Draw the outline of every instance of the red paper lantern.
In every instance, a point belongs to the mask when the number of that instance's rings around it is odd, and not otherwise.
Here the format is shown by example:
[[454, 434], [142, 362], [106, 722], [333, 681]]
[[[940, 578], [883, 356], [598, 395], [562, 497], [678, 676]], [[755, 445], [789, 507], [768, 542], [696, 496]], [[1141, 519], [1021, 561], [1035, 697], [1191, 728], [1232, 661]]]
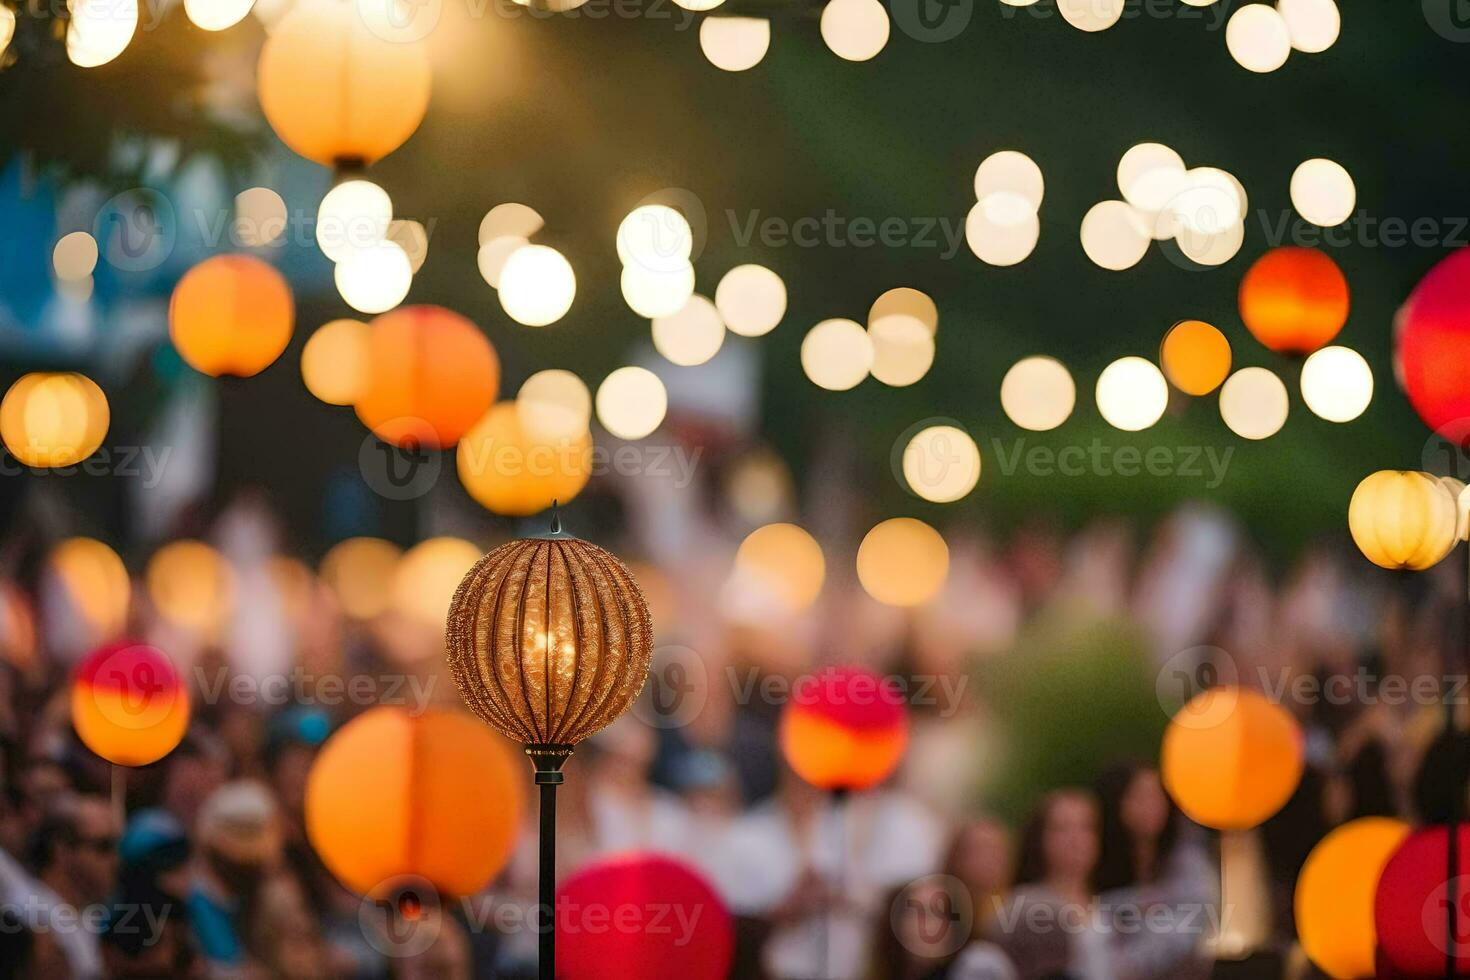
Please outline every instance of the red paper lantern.
[[1459, 249], [1435, 265], [1420, 281], [1399, 311], [1396, 321], [1395, 365], [1399, 379], [1413, 408], [1428, 427], [1461, 447], [1470, 446], [1470, 247]]
[[729, 912], [709, 884], [688, 865], [666, 856], [653, 854], [625, 854], [598, 861], [570, 876], [557, 891], [555, 900], [558, 943], [557, 975], [560, 980], [601, 980], [612, 977], [646, 980], [724, 980], [728, 977], [734, 948], [733, 923]]
[[102, 758], [119, 765], [140, 766], [157, 761], [178, 745], [186, 730], [189, 717], [189, 694], [171, 660], [156, 648], [133, 640], [123, 640], [102, 647], [87, 656], [77, 667], [71, 687], [71, 712], [74, 729], [84, 744]]
[[1292, 246], [1274, 248], [1256, 260], [1241, 281], [1238, 300], [1241, 317], [1250, 332], [1267, 348], [1282, 354], [1307, 355], [1328, 344], [1345, 324], [1349, 310], [1349, 292], [1345, 277], [1330, 257], [1315, 249]]
[[886, 779], [899, 763], [908, 740], [907, 713], [901, 690], [891, 681], [861, 667], [832, 667], [798, 680], [793, 686], [791, 699], [783, 712], [780, 727], [780, 745], [786, 761], [801, 778], [822, 789], [838, 791], [861, 791]]
[[1446, 826], [1427, 827], [1410, 835], [1387, 862], [1377, 885], [1374, 916], [1380, 952], [1392, 975], [1407, 977], [1438, 977], [1445, 976], [1450, 939], [1447, 928], [1448, 903], [1453, 902], [1457, 918], [1454, 933], [1455, 973], [1461, 977], [1470, 971], [1470, 890], [1470, 824], [1458, 825], [1458, 857], [1454, 898], [1447, 883], [1449, 834]]

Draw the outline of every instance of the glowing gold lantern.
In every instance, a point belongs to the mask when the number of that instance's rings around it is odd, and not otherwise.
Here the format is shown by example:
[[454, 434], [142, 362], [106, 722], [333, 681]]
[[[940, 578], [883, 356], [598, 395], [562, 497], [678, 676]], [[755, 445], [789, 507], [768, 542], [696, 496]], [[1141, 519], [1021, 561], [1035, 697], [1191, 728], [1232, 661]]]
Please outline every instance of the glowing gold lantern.
[[1369, 474], [1356, 488], [1349, 504], [1348, 523], [1354, 541], [1365, 556], [1379, 566], [1392, 569], [1424, 570], [1436, 564], [1448, 554], [1458, 539], [1458, 503], [1451, 491], [1431, 476], [1420, 472], [1384, 470]]
[[357, 417], [383, 440], [405, 448], [442, 449], [451, 447], [491, 408], [499, 387], [500, 364], [493, 346], [472, 322], [446, 308], [425, 305], [400, 308], [373, 320], [368, 347], [368, 384], [355, 403]]
[[1297, 723], [1286, 710], [1253, 690], [1236, 687], [1215, 687], [1200, 693], [1177, 712], [1164, 734], [1161, 756], [1161, 773], [1166, 790], [1190, 820], [1218, 830], [1244, 830], [1255, 827], [1277, 813], [1295, 791], [1303, 771], [1303, 738]]
[[[541, 789], [539, 891], [543, 910], [555, 899], [555, 787], [565, 779], [561, 770], [576, 744], [609, 724], [632, 705], [646, 681], [652, 655], [653, 628], [646, 600], [626, 565], [606, 550], [564, 534], [554, 519], [550, 535], [510, 542], [483, 556], [463, 579], [450, 608], [446, 633], [447, 664], [465, 702], [492, 728], [525, 745]], [[540, 924], [540, 976], [555, 977], [555, 922]]]
[[352, 319], [338, 319], [323, 325], [308, 339], [301, 356], [301, 373], [306, 387], [319, 400], [332, 405], [352, 405], [368, 387], [368, 352], [371, 330], [367, 324]]
[[557, 501], [564, 503], [577, 496], [591, 476], [593, 441], [589, 430], [584, 427], [580, 435], [538, 438], [524, 427], [516, 401], [496, 404], [460, 441], [455, 454], [461, 482], [473, 498], [494, 513], [510, 516], [528, 516], [549, 508]]
[[11, 386], [0, 405], [0, 435], [11, 454], [24, 465], [35, 467], [62, 467], [77, 464], [93, 454], [105, 438], [110, 424], [110, 412], [106, 396], [92, 380], [81, 374], [41, 372], [24, 375]]
[[1312, 849], [1298, 877], [1295, 892], [1295, 919], [1301, 947], [1314, 964], [1334, 980], [1369, 980], [1377, 975], [1374, 905], [1380, 874], [1410, 832], [1410, 826], [1398, 820], [1381, 817], [1366, 817], [1351, 821], [1330, 832]]
[[379, 706], [351, 721], [325, 743], [308, 776], [305, 797], [305, 821], [309, 840], [331, 872], [351, 890], [372, 898], [408, 898], [399, 891], [406, 875], [425, 880], [441, 898], [461, 897], [482, 889], [508, 861], [517, 838], [524, 799], [511, 752], [476, 720], [460, 712], [431, 709], [418, 714], [397, 706]]
[[432, 74], [423, 42], [394, 37], [393, 25], [382, 18], [365, 16], [372, 4], [359, 4], [351, 0], [315, 0], [298, 5], [271, 30], [261, 51], [256, 81], [262, 110], [277, 135], [298, 154], [328, 166], [369, 164], [399, 148], [420, 125], [428, 105]]
[[203, 261], [188, 271], [174, 289], [169, 308], [170, 338], [183, 359], [198, 371], [211, 376], [231, 375], [241, 377], [252, 377], [275, 361], [290, 341], [294, 320], [294, 302], [289, 288], [280, 273], [264, 261], [247, 255], [222, 255]]
[[234, 598], [234, 575], [225, 559], [211, 547], [197, 540], [179, 540], [163, 546], [150, 559], [145, 570], [147, 591], [157, 611], [164, 619], [207, 638], [215, 635], [232, 609]]

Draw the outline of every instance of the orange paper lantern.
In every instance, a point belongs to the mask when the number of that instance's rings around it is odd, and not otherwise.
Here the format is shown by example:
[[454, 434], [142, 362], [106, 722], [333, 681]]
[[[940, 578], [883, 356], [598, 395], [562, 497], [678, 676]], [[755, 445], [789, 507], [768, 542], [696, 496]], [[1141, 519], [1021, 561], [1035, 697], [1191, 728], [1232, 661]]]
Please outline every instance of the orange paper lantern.
[[416, 714], [397, 706], [379, 706], [349, 722], [326, 743], [312, 766], [304, 795], [307, 837], [330, 871], [350, 889], [362, 895], [380, 897], [396, 893], [404, 876], [422, 878], [444, 898], [468, 895], [482, 888], [507, 862], [516, 839], [524, 805], [514, 755], [483, 726], [461, 712], [432, 709]]
[[907, 714], [902, 694], [893, 682], [861, 667], [834, 667], [799, 679], [792, 689], [792, 695], [782, 715], [779, 736], [782, 754], [795, 773], [813, 786], [832, 791], [861, 791], [880, 783], [892, 773], [902, 757], [908, 736]]
[[109, 644], [91, 653], [78, 665], [72, 682], [70, 702], [73, 726], [82, 742], [96, 754], [117, 765], [140, 766], [157, 761], [175, 748], [186, 731], [190, 712], [188, 692], [171, 661], [157, 648], [129, 640]]
[[352, 0], [315, 0], [297, 5], [269, 33], [261, 51], [257, 75], [258, 94], [265, 117], [282, 141], [298, 154], [328, 166], [343, 164], [368, 165], [398, 148], [419, 127], [428, 106], [432, 73], [424, 43], [417, 39], [394, 36], [403, 25], [394, 24], [391, 11]]
[[1267, 348], [1282, 354], [1303, 355], [1310, 354], [1330, 342], [1345, 324], [1349, 310], [1349, 292], [1345, 277], [1330, 257], [1318, 250], [1293, 246], [1284, 246], [1269, 251], [1257, 260], [1242, 279], [1238, 297], [1241, 317], [1250, 332]]
[[1160, 360], [1163, 373], [1180, 391], [1193, 396], [1203, 396], [1218, 388], [1229, 374], [1232, 361], [1232, 354], [1229, 342], [1222, 332], [1212, 325], [1199, 320], [1185, 320], [1178, 323], [1167, 332], [1161, 346]]
[[1334, 980], [1367, 980], [1376, 976], [1374, 907], [1376, 891], [1382, 870], [1410, 832], [1410, 827], [1401, 821], [1380, 817], [1366, 817], [1348, 822], [1329, 833], [1312, 849], [1298, 877], [1295, 894], [1295, 919], [1301, 946], [1313, 963]]
[[205, 260], [189, 270], [174, 289], [169, 310], [170, 339], [184, 360], [198, 371], [211, 376], [231, 375], [241, 377], [254, 376], [277, 359], [290, 341], [294, 319], [294, 304], [290, 290], [280, 273], [264, 261], [245, 255], [222, 255]]
[[1245, 830], [1259, 825], [1281, 809], [1298, 786], [1303, 768], [1303, 739], [1297, 723], [1287, 711], [1253, 690], [1236, 687], [1215, 687], [1196, 695], [1172, 718], [1162, 741], [1161, 772], [1166, 789], [1189, 819], [1217, 830]]
[[374, 319], [368, 347], [368, 381], [356, 404], [357, 417], [383, 440], [405, 448], [443, 449], [452, 447], [491, 407], [498, 391], [500, 366], [493, 346], [471, 321], [439, 306], [419, 305], [400, 308]]
[[490, 409], [458, 443], [456, 460], [461, 482], [472, 497], [492, 512], [509, 516], [530, 516], [551, 507], [554, 502], [568, 503], [583, 489], [591, 475], [593, 441], [589, 429], [576, 438], [557, 436], [537, 438], [524, 428], [515, 402], [501, 402]]

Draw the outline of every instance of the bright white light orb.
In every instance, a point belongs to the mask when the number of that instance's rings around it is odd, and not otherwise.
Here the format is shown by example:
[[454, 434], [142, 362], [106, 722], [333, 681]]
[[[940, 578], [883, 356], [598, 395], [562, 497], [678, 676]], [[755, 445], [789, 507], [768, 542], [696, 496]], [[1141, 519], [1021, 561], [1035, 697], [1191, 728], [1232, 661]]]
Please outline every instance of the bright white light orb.
[[1179, 234], [1182, 228], [1203, 235], [1216, 235], [1244, 222], [1247, 204], [1242, 185], [1230, 174], [1215, 167], [1198, 167], [1187, 170], [1182, 188], [1168, 201], [1159, 220], [1170, 223], [1170, 236]]
[[592, 410], [592, 396], [585, 383], [576, 375], [564, 369], [545, 369], [532, 375], [522, 384], [515, 403], [521, 425], [528, 432], [547, 440], [580, 438], [587, 430], [590, 423]]
[[1199, 233], [1187, 228], [1179, 228], [1173, 237], [1176, 245], [1185, 256], [1199, 265], [1211, 267], [1221, 265], [1233, 258], [1243, 245], [1245, 234], [1245, 224], [1241, 222], [1223, 231], [1212, 234]]
[[500, 273], [499, 297], [503, 309], [515, 322], [534, 327], [545, 326], [555, 322], [567, 313], [575, 297], [576, 283], [572, 266], [562, 254], [547, 245], [527, 245], [513, 251], [505, 261]]
[[924, 323], [911, 315], [899, 313], [882, 316], [870, 322], [868, 330], [874, 357], [870, 370], [874, 378], [889, 386], [900, 387], [911, 385], [922, 379], [933, 364], [936, 345], [934, 331]]
[[1075, 28], [1088, 32], [1099, 32], [1112, 26], [1120, 19], [1125, 7], [1125, 0], [1057, 0], [1057, 5], [1064, 19]]
[[622, 294], [629, 307], [636, 313], [649, 319], [674, 314], [687, 303], [695, 288], [695, 273], [692, 265], [686, 262], [680, 267], [669, 271], [656, 271], [639, 264], [624, 266], [620, 281]]
[[1139, 356], [1127, 356], [1114, 361], [1105, 368], [1097, 380], [1095, 396], [1099, 412], [1108, 423], [1123, 431], [1139, 431], [1149, 428], [1157, 422], [1167, 407], [1168, 385], [1164, 375], [1154, 363]]
[[973, 183], [977, 201], [983, 201], [990, 195], [1005, 194], [1028, 203], [1032, 212], [1039, 210], [1044, 196], [1044, 178], [1041, 170], [1034, 160], [1024, 153], [1014, 150], [1002, 150], [990, 155], [983, 160], [976, 171]]
[[412, 272], [417, 275], [427, 258], [428, 244], [428, 231], [422, 223], [411, 219], [395, 219], [389, 223], [385, 238], [399, 244], [410, 258]]
[[63, 282], [83, 281], [91, 276], [97, 264], [99, 253], [97, 242], [92, 235], [84, 231], [74, 231], [59, 239], [53, 249], [52, 262], [56, 277]]
[[137, 0], [68, 0], [70, 15], [66, 36], [66, 51], [70, 61], [82, 68], [98, 67], [115, 59], [127, 48], [137, 28], [139, 14]]
[[16, 24], [15, 12], [9, 6], [0, 6], [0, 54], [4, 53], [13, 37]]
[[829, 49], [843, 59], [856, 62], [866, 61], [876, 56], [887, 43], [890, 32], [890, 21], [886, 10], [878, 0], [829, 0], [820, 16], [820, 32]]
[[190, 21], [203, 30], [212, 32], [224, 30], [240, 22], [251, 10], [254, 0], [184, 0], [185, 11]]
[[737, 72], [747, 70], [760, 62], [768, 51], [771, 38], [770, 21], [763, 18], [714, 16], [704, 18], [700, 24], [699, 39], [702, 52], [711, 64], [724, 71]]
[[970, 493], [978, 483], [982, 466], [981, 455], [975, 442], [967, 432], [955, 426], [937, 425], [925, 428], [911, 438], [902, 455], [902, 470], [905, 482], [916, 495], [930, 502], [947, 503], [961, 499]]
[[1262, 3], [1253, 3], [1238, 8], [1227, 23], [1226, 32], [1227, 49], [1236, 62], [1248, 70], [1259, 73], [1273, 72], [1284, 65], [1291, 51], [1291, 41], [1286, 22], [1280, 13], [1274, 8]]
[[495, 206], [482, 218], [478, 234], [478, 243], [482, 246], [494, 238], [515, 237], [528, 240], [544, 226], [544, 221], [538, 212], [526, 205], [514, 202], [507, 202]]
[[730, 331], [743, 336], [756, 337], [767, 334], [777, 326], [784, 315], [787, 303], [786, 289], [779, 275], [767, 268], [756, 264], [746, 264], [731, 269], [720, 281], [715, 292], [715, 304], [726, 326]]
[[477, 266], [484, 280], [495, 289], [499, 288], [504, 266], [512, 253], [529, 244], [527, 239], [517, 236], [505, 236], [486, 240], [481, 246], [477, 254]]
[[722, 4], [725, 0], [675, 0], [675, 3], [679, 6], [690, 11], [701, 12], [714, 9]]
[[617, 253], [624, 266], [636, 266], [651, 272], [665, 273], [678, 271], [689, 264], [693, 246], [693, 232], [688, 220], [678, 211], [666, 205], [652, 204], [636, 207], [622, 220], [617, 231], [616, 243]]
[[1286, 386], [1276, 374], [1263, 367], [1247, 367], [1236, 372], [1227, 379], [1220, 391], [1220, 409], [1223, 420], [1230, 429], [1242, 438], [1258, 440], [1267, 438], [1279, 431], [1287, 419], [1289, 408], [1289, 399]]
[[725, 326], [714, 303], [705, 297], [697, 294], [691, 296], [683, 308], [668, 316], [654, 318], [652, 322], [652, 337], [655, 348], [669, 361], [679, 366], [695, 366], [707, 362], [719, 351], [725, 336]]
[[261, 186], [249, 188], [237, 194], [234, 200], [234, 233], [241, 245], [248, 247], [262, 247], [277, 241], [284, 233], [288, 219], [287, 209], [284, 201], [278, 193], [271, 188]]
[[925, 325], [931, 333], [937, 332], [938, 316], [937, 306], [932, 298], [922, 291], [909, 287], [896, 287], [881, 294], [870, 308], [867, 321], [870, 329], [876, 322], [890, 316], [901, 315], [911, 317]]
[[1057, 428], [1068, 419], [1075, 405], [1076, 395], [1075, 383], [1070, 373], [1062, 363], [1048, 356], [1032, 356], [1020, 360], [1009, 369], [1003, 379], [1000, 391], [1001, 404], [1008, 418], [1019, 427], [1032, 431], [1046, 431]]
[[1332, 227], [1345, 221], [1351, 216], [1356, 205], [1356, 189], [1352, 177], [1340, 163], [1324, 158], [1314, 158], [1305, 161], [1296, 168], [1290, 180], [1290, 198], [1298, 213], [1309, 222], [1324, 227]]
[[342, 262], [353, 250], [372, 247], [384, 241], [393, 211], [391, 200], [387, 192], [373, 182], [362, 179], [350, 179], [333, 186], [323, 198], [319, 207], [315, 232], [317, 242], [323, 253], [334, 262]]
[[1340, 33], [1341, 23], [1340, 12], [1334, 0], [1277, 0], [1277, 8], [1286, 23], [1292, 48], [1305, 53], [1319, 53], [1326, 50], [1336, 42]]
[[664, 385], [656, 375], [642, 367], [626, 366], [613, 371], [599, 386], [596, 396], [596, 410], [599, 421], [613, 435], [626, 440], [637, 440], [649, 435], [663, 422], [667, 409], [667, 394]]
[[1015, 265], [1029, 256], [1039, 240], [1039, 219], [1033, 212], [1028, 219], [1015, 224], [999, 224], [991, 220], [984, 202], [977, 202], [966, 217], [966, 240], [974, 255], [988, 264], [1001, 267]]
[[1080, 236], [1084, 251], [1095, 264], [1111, 271], [1121, 271], [1136, 265], [1147, 251], [1152, 238], [1147, 221], [1130, 205], [1124, 201], [1112, 200], [1098, 203], [1089, 210], [1081, 223]]
[[800, 358], [804, 372], [813, 383], [824, 389], [836, 391], [849, 390], [863, 381], [869, 373], [873, 362], [873, 346], [867, 331], [853, 320], [837, 318], [820, 322], [807, 333], [801, 345]]
[[1170, 147], [1157, 143], [1139, 143], [1127, 150], [1120, 160], [1117, 170], [1117, 183], [1124, 200], [1140, 211], [1151, 213], [1159, 211], [1183, 188], [1185, 169], [1183, 158]]
[[1312, 412], [1325, 420], [1342, 423], [1357, 419], [1371, 403], [1374, 390], [1373, 373], [1368, 363], [1357, 351], [1341, 346], [1328, 346], [1320, 349], [1309, 356], [1303, 364], [1300, 381], [1303, 400]]
[[345, 302], [354, 309], [366, 314], [379, 314], [398, 306], [406, 296], [412, 283], [411, 261], [403, 248], [394, 242], [382, 241], [375, 245], [354, 249], [335, 267], [334, 279], [339, 292]]

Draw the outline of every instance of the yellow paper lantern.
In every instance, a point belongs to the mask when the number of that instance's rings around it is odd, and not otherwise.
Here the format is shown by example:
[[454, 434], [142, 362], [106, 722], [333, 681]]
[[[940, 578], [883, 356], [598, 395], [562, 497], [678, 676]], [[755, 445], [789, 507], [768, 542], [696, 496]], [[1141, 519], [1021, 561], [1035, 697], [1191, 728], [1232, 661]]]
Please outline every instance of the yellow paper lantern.
[[349, 319], [338, 319], [323, 325], [308, 340], [301, 354], [301, 373], [306, 387], [318, 399], [330, 405], [353, 405], [369, 385], [369, 362], [368, 349], [371, 329], [367, 323]]
[[392, 23], [363, 16], [370, 6], [347, 0], [313, 0], [299, 4], [272, 29], [261, 51], [257, 79], [261, 108], [275, 132], [294, 152], [328, 166], [370, 164], [401, 146], [416, 130], [427, 111], [431, 81], [430, 63], [423, 42], [395, 36]]
[[145, 570], [145, 580], [148, 593], [159, 614], [168, 621], [207, 638], [215, 635], [232, 609], [234, 598], [234, 574], [225, 559], [209, 545], [196, 540], [179, 540], [161, 547], [149, 561]]
[[373, 619], [390, 606], [394, 575], [402, 554], [401, 549], [386, 540], [368, 537], [358, 537], [345, 540], [332, 547], [323, 558], [320, 568], [322, 578], [333, 592], [346, 615], [359, 620]]
[[1368, 475], [1356, 488], [1349, 504], [1348, 523], [1353, 539], [1366, 558], [1383, 568], [1421, 571], [1435, 565], [1449, 553], [1458, 539], [1458, 504], [1450, 490], [1430, 476], [1421, 472], [1384, 470]]
[[460, 440], [456, 452], [456, 465], [462, 483], [470, 495], [490, 511], [507, 516], [528, 516], [549, 508], [554, 502], [566, 503], [579, 494], [591, 476], [593, 441], [590, 431], [584, 428], [579, 436], [537, 437], [523, 426], [516, 402], [506, 401], [496, 405]]
[[13, 384], [0, 403], [0, 437], [11, 454], [24, 465], [35, 467], [61, 467], [74, 465], [91, 456], [105, 439], [110, 423], [110, 411], [105, 394], [92, 380], [81, 374], [66, 372], [39, 372], [24, 375]]
[[447, 536], [427, 539], [405, 552], [395, 569], [391, 597], [391, 607], [405, 617], [436, 629], [442, 629], [456, 588], [464, 576], [482, 554], [477, 546], [462, 539]]
[[397, 706], [379, 706], [351, 721], [328, 741], [313, 764], [306, 784], [305, 819], [308, 838], [331, 872], [354, 892], [379, 898], [400, 898], [404, 875], [425, 879], [441, 899], [468, 895], [484, 887], [507, 862], [517, 839], [524, 796], [511, 751], [481, 725], [462, 712], [431, 709], [418, 714]]
[[48, 570], [65, 594], [73, 611], [81, 617], [91, 629], [96, 640], [101, 641], [119, 634], [126, 625], [131, 595], [131, 584], [128, 573], [120, 557], [105, 543], [91, 538], [75, 537], [65, 540], [51, 550], [48, 560]]
[[1301, 946], [1312, 962], [1334, 980], [1369, 980], [1377, 975], [1374, 910], [1376, 890], [1382, 870], [1412, 829], [1403, 821], [1382, 817], [1366, 817], [1351, 821], [1331, 831], [1312, 849], [1298, 877], [1295, 893], [1295, 920]]
[[230, 375], [250, 378], [274, 362], [290, 342], [294, 320], [294, 302], [289, 288], [281, 274], [265, 261], [246, 255], [222, 255], [205, 260], [189, 270], [174, 289], [169, 308], [170, 338], [183, 359], [198, 371], [211, 376]]
[[1218, 830], [1243, 830], [1253, 828], [1277, 813], [1295, 791], [1303, 770], [1303, 738], [1295, 719], [1285, 709], [1253, 690], [1236, 687], [1215, 687], [1196, 695], [1172, 719], [1162, 740], [1161, 773], [1166, 790], [1190, 820]]
[[947, 576], [949, 561], [948, 548], [940, 534], [924, 522], [910, 518], [894, 518], [875, 525], [862, 540], [857, 557], [857, 572], [861, 585], [872, 597], [885, 604], [904, 607], [918, 606], [928, 602], [942, 587]]

